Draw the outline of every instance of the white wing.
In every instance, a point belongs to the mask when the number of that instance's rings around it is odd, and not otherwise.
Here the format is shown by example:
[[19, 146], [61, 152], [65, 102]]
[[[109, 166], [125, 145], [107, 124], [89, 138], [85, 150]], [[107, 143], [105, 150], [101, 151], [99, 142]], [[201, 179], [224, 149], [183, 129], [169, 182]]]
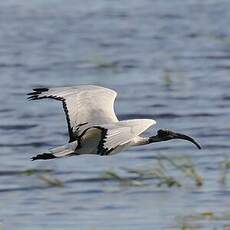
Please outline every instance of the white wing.
[[86, 130], [85, 129], [85, 133], [90, 132], [97, 128], [101, 130], [101, 136], [97, 149], [97, 154], [103, 155], [107, 155], [116, 148], [129, 142], [142, 133], [151, 126], [157, 123], [153, 120], [149, 119], [133, 119], [135, 120], [131, 120], [119, 121], [115, 123], [111, 124], [107, 124], [100, 126], [95, 126]]
[[79, 135], [87, 128], [93, 126], [110, 123], [118, 121], [114, 111], [114, 101], [116, 97], [117, 93], [113, 90], [102, 87], [90, 85], [82, 85], [80, 86], [67, 87], [47, 88], [39, 88], [33, 89], [33, 92], [28, 94], [30, 100], [36, 100], [46, 98], [51, 98], [62, 101], [68, 125], [69, 136], [70, 138], [69, 142], [76, 140]]

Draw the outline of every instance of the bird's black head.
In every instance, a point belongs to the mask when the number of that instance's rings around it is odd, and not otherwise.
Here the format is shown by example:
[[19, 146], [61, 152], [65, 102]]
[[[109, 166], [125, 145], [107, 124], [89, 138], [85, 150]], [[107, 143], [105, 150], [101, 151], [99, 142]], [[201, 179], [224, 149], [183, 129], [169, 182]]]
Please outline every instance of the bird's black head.
[[167, 129], [160, 129], [159, 131], [158, 129], [157, 136], [160, 138], [166, 138], [173, 139], [174, 135], [174, 132], [171, 131]]
[[[201, 146], [192, 138], [186, 135], [179, 133], [174, 132], [170, 130], [164, 129], [166, 130], [161, 129], [159, 131], [158, 129], [157, 135], [153, 137], [152, 138], [152, 142], [165, 141], [173, 139], [181, 139], [189, 141], [196, 145], [198, 149], [201, 149]], [[150, 140], [151, 142], [151, 139]]]

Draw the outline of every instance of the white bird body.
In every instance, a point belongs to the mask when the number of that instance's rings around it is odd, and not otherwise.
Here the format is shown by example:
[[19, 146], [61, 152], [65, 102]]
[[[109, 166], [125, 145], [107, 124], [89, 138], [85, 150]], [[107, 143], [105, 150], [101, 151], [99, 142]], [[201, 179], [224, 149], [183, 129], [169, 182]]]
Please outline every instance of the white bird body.
[[98, 86], [90, 85], [82, 85], [80, 86], [65, 87], [49, 88], [42, 88], [34, 89], [34, 92], [30, 93], [29, 99], [34, 100], [46, 98], [50, 98], [62, 101], [68, 125], [69, 137], [69, 143], [65, 145], [51, 149], [46, 153], [37, 155], [48, 159], [73, 155], [90, 154], [109, 155], [117, 153], [132, 146], [147, 144], [148, 138], [138, 136], [143, 133], [148, 128], [156, 123], [153, 119], [136, 119], [119, 121], [116, 116], [114, 110], [114, 103], [117, 93], [113, 90]]
[[80, 86], [50, 88], [36, 88], [33, 92], [28, 94], [30, 100], [36, 100], [46, 98], [51, 98], [57, 100], [62, 101], [68, 125], [69, 138], [69, 142], [65, 145], [50, 149], [48, 152], [40, 154], [32, 158], [32, 160], [43, 159], [43, 160], [67, 156], [87, 154], [110, 155], [114, 154], [133, 146], [149, 144], [154, 142], [167, 141], [173, 139], [182, 139], [187, 140], [195, 144], [199, 148], [201, 148], [199, 144], [192, 138], [183, 134], [177, 133], [167, 130], [158, 130], [157, 136], [145, 137], [139, 136], [152, 125], [156, 124], [155, 120], [149, 119], [136, 119], [119, 121], [116, 116], [114, 110], [114, 103], [117, 93], [113, 90], [98, 86], [90, 85], [82, 85]]

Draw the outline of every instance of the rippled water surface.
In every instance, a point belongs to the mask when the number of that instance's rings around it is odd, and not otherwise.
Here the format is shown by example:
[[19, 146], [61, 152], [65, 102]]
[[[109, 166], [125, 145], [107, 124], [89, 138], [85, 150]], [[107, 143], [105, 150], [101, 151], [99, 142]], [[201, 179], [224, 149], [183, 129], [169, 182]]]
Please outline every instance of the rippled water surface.
[[[0, 1], [0, 163], [0, 229], [104, 229], [160, 229], [164, 230], [181, 229], [230, 230], [230, 175], [221, 169], [227, 164], [230, 151], [230, 122], [230, 26], [230, 2], [226, 0], [211, 0], [203, 1], [193, 0], [179, 1], [158, 0], [86, 1], [42, 0]], [[26, 95], [32, 88], [41, 86], [45, 87], [80, 84], [96, 84], [115, 89], [119, 94], [115, 106], [119, 119], [144, 118], [152, 118], [157, 120], [157, 125], [146, 134], [155, 133], [158, 128], [167, 128], [191, 135], [203, 145], [201, 152], [188, 142], [174, 141], [135, 148], [111, 157], [83, 156], [57, 160], [31, 162], [30, 157], [53, 146], [63, 145], [67, 140], [67, 129], [60, 103], [51, 101], [31, 102], [26, 101]], [[129, 170], [139, 170], [160, 168], [180, 183], [181, 187], [175, 186], [159, 185], [159, 179], [147, 179]], [[195, 181], [171, 163], [163, 158], [177, 159], [184, 158], [194, 165], [198, 178], [203, 177], [203, 185], [197, 187]]]

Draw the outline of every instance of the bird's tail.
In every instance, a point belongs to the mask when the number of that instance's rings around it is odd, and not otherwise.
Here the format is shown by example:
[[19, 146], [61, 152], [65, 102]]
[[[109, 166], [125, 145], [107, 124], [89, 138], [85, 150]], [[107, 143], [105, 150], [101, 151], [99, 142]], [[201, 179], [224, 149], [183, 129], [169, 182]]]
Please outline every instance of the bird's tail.
[[74, 153], [75, 148], [76, 150], [77, 145], [77, 141], [71, 143], [69, 143], [65, 145], [50, 149], [48, 152], [39, 154], [31, 158], [33, 160], [31, 161], [38, 160], [46, 160], [50, 159], [59, 158], [67, 156], [69, 156]]

